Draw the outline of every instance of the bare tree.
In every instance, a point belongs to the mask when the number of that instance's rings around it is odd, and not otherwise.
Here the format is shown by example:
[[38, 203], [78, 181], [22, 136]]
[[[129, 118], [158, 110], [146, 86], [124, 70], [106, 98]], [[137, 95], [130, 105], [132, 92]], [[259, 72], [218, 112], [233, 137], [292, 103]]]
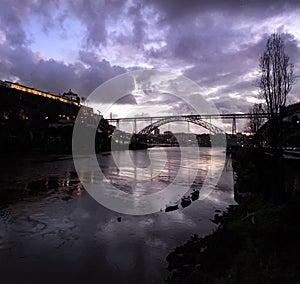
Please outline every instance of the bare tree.
[[255, 134], [260, 127], [261, 127], [264, 122], [263, 113], [264, 113], [262, 104], [254, 104], [253, 107], [249, 108], [249, 114], [250, 114], [248, 127], [250, 132], [254, 134]]
[[259, 61], [260, 75], [258, 82], [259, 91], [261, 96], [266, 101], [266, 109], [270, 123], [271, 137], [271, 145], [276, 149], [280, 144], [280, 117], [281, 111], [285, 105], [287, 96], [295, 82], [295, 76], [293, 71], [294, 67], [293, 64], [289, 63], [289, 57], [285, 52], [285, 46], [280, 34], [272, 34], [268, 39], [265, 50]]

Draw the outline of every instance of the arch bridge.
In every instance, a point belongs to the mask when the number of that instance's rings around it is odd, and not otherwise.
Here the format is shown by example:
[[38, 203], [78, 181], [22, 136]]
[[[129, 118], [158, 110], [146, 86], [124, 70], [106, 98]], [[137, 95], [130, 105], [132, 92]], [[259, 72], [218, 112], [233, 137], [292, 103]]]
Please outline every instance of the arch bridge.
[[136, 134], [141, 134], [148, 135], [153, 131], [159, 127], [163, 125], [171, 122], [180, 121], [190, 122], [203, 127], [215, 134], [225, 134], [224, 130], [204, 120], [203, 120], [201, 116], [169, 116], [171, 117], [166, 117], [159, 120], [145, 127]]
[[[216, 134], [221, 134], [225, 133], [224, 130], [217, 126], [212, 123], [211, 120], [230, 119], [232, 120], [232, 134], [236, 134], [236, 119], [247, 119], [255, 117], [264, 118], [268, 117], [268, 113], [260, 113], [256, 114], [250, 113], [234, 113], [232, 114], [215, 114], [193, 115], [184, 115], [168, 116], [146, 117], [138, 117], [116, 118], [112, 118], [106, 119], [110, 122], [115, 122], [118, 129], [119, 127], [119, 123], [132, 121], [134, 124], [134, 133], [141, 134], [150, 134], [154, 130], [162, 125], [172, 122], [179, 121], [184, 121], [192, 123], [199, 125]], [[137, 121], [143, 121], [149, 123], [146, 127], [137, 132]]]

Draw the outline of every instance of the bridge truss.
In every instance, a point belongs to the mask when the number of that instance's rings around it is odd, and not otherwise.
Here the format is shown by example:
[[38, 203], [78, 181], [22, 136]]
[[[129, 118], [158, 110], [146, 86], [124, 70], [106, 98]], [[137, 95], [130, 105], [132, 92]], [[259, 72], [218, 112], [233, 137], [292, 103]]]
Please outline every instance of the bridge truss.
[[144, 134], [148, 135], [149, 134], [156, 129], [161, 126], [168, 123], [178, 121], [184, 121], [193, 123], [201, 126], [205, 128], [215, 134], [225, 134], [225, 132], [220, 128], [206, 121], [200, 116], [170, 116], [172, 117], [167, 117], [159, 120], [149, 125], [138, 132], [138, 134]]
[[[232, 134], [236, 134], [236, 119], [247, 119], [255, 117], [260, 118], [267, 118], [269, 113], [260, 113], [256, 114], [250, 113], [236, 113], [232, 114], [214, 114], [192, 115], [187, 115], [167, 116], [145, 117], [136, 117], [116, 118], [112, 118], [106, 119], [112, 123], [116, 123], [118, 129], [120, 122], [125, 122], [134, 121], [134, 133], [145, 134], [149, 134], [155, 129], [163, 125], [171, 122], [180, 121], [184, 121], [196, 124], [201, 126], [216, 134], [221, 133], [226, 133], [221, 128], [211, 123], [211, 120], [217, 121], [215, 120], [232, 119]], [[142, 121], [147, 122], [150, 124], [137, 132], [136, 125], [137, 121]]]

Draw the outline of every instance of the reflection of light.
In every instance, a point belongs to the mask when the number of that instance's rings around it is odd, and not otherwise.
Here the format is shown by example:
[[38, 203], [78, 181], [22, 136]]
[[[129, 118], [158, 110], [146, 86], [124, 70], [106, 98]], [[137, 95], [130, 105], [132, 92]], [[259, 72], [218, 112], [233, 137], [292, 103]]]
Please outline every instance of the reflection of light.
[[219, 197], [220, 196], [212, 196], [212, 194], [211, 194], [205, 198], [207, 199], [205, 200], [208, 200], [214, 203], [219, 204], [220, 204], [220, 200], [221, 201]]
[[81, 185], [79, 182], [76, 187], [76, 195], [79, 196], [81, 195]]
[[94, 175], [92, 171], [91, 175], [90, 180], [93, 185], [94, 182]]

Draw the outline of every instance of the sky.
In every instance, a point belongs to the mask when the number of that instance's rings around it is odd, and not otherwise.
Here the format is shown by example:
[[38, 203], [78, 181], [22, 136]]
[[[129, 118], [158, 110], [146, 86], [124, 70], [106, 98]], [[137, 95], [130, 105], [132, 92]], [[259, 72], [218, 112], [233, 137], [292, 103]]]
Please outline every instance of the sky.
[[[128, 71], [154, 68], [183, 75], [197, 83], [203, 95], [214, 104], [220, 113], [245, 112], [258, 100], [258, 91], [256, 83], [259, 70], [258, 66], [259, 58], [263, 53], [268, 37], [273, 33], [280, 33], [285, 43], [286, 51], [295, 67], [295, 75], [300, 74], [300, 5], [299, 1], [215, 0], [206, 1], [188, 0], [77, 0], [0, 0], [0, 79], [19, 83], [57, 94], [65, 92], [70, 88], [81, 96], [86, 97], [104, 82]], [[126, 106], [139, 107], [139, 101], [132, 92], [117, 103], [119, 113], [113, 113], [122, 117], [122, 111]], [[297, 81], [288, 97], [288, 104], [300, 101], [300, 82]], [[152, 93], [153, 98], [152, 102], [159, 101], [159, 105], [170, 105], [170, 94]], [[100, 97], [97, 104], [105, 103], [106, 99]]]

